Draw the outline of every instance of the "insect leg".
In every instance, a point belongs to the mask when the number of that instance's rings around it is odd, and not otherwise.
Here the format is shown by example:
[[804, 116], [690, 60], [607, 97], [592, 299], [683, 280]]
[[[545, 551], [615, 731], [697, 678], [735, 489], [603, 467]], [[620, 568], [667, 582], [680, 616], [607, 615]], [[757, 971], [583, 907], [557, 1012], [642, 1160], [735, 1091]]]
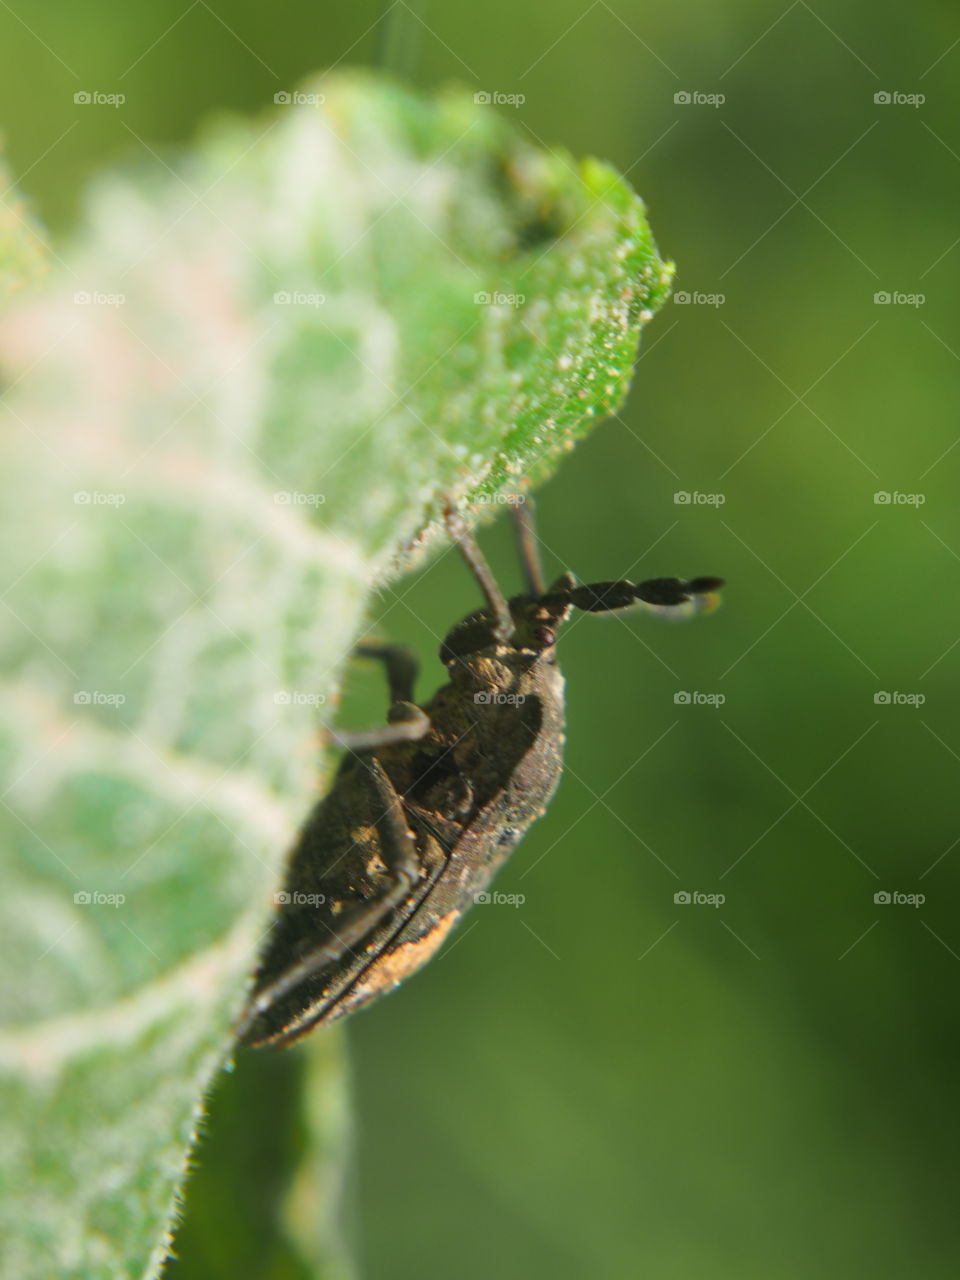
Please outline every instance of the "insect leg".
[[357, 752], [381, 748], [402, 742], [417, 741], [428, 733], [431, 727], [430, 719], [422, 709], [411, 702], [400, 701], [393, 704], [388, 713], [388, 724], [368, 730], [325, 730], [325, 737], [334, 747]]
[[448, 505], [444, 513], [448, 529], [467, 565], [481, 589], [496, 623], [496, 635], [505, 642], [512, 632], [514, 625], [508, 605], [480, 548], [463, 518]]
[[378, 645], [366, 643], [356, 645], [354, 652], [359, 656], [381, 661], [384, 665], [389, 687], [391, 702], [406, 702], [413, 703], [415, 682], [419, 667], [417, 659], [411, 650], [405, 646], [393, 644]]
[[520, 558], [526, 583], [526, 589], [530, 594], [539, 595], [545, 591], [544, 578], [536, 531], [534, 499], [525, 492], [511, 508]]
[[375, 749], [406, 741], [415, 741], [427, 734], [430, 728], [430, 719], [413, 701], [415, 679], [418, 671], [418, 662], [413, 652], [404, 646], [388, 644], [382, 645], [362, 643], [354, 648], [357, 655], [383, 661], [386, 671], [391, 699], [386, 725], [369, 730], [325, 730], [327, 741], [338, 748], [355, 751]]
[[246, 1040], [257, 1019], [302, 983], [341, 958], [369, 934], [407, 897], [419, 878], [419, 864], [414, 835], [410, 829], [400, 796], [377, 759], [372, 756], [359, 757], [368, 775], [374, 791], [381, 856], [391, 880], [389, 887], [380, 895], [362, 904], [331, 929], [331, 936], [312, 949], [278, 978], [256, 991], [234, 1027], [237, 1040]]

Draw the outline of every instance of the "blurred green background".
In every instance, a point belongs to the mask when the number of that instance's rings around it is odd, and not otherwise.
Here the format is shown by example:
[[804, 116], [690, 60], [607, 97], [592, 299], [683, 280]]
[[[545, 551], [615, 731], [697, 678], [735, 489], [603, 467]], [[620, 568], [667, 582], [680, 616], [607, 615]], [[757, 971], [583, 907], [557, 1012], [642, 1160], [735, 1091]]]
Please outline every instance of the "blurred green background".
[[[455, 78], [478, 91], [525, 95], [509, 113], [531, 138], [612, 160], [644, 195], [661, 251], [678, 261], [677, 295], [648, 331], [633, 395], [621, 417], [601, 427], [539, 494], [548, 569], [590, 578], [719, 573], [730, 582], [723, 610], [686, 627], [587, 617], [569, 628], [561, 652], [569, 684], [568, 774], [548, 816], [528, 835], [496, 887], [527, 897], [522, 907], [478, 907], [442, 957], [401, 991], [348, 1026], [358, 1133], [349, 1210], [365, 1276], [378, 1280], [433, 1276], [849, 1277], [955, 1276], [956, 997], [960, 967], [957, 678], [960, 319], [960, 26], [955, 5], [721, 3], [650, 6], [632, 0], [418, 7], [164, 0], [128, 7], [57, 0], [19, 16], [0, 8], [0, 111], [13, 171], [52, 228], [67, 232], [87, 178], [104, 166], [188, 141], [211, 111], [257, 111], [316, 68], [381, 61], [426, 88]], [[460, 563], [448, 555], [377, 602], [372, 618], [424, 654], [423, 695], [441, 680], [436, 637], [477, 601]], [[191, 1274], [216, 1275], [203, 1241], [256, 1224], [213, 1196], [183, 1239]], [[243, 1060], [236, 1076], [267, 1081], [223, 1109], [224, 1124], [260, 1107], [281, 1119], [295, 1066], [265, 1068]], [[384, 714], [377, 674], [355, 670], [343, 717], [362, 724]], [[504, 522], [482, 535], [502, 580], [518, 581]], [[126, 93], [123, 108], [74, 108], [74, 92]], [[249, 1276], [288, 1274], [266, 1249], [249, 1253]], [[720, 907], [674, 902], [678, 891], [726, 895]], [[882, 892], [926, 895], [922, 906], [874, 902]], [[876, 93], [925, 96], [923, 103], [875, 102]], [[876, 503], [875, 492], [925, 499]], [[724, 498], [677, 503], [676, 492]]]

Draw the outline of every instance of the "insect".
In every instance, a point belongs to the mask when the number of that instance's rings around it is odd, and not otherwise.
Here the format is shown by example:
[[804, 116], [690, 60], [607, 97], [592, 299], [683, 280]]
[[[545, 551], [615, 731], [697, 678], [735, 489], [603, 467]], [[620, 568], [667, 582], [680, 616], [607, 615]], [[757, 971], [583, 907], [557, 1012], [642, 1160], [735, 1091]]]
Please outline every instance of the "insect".
[[330, 790], [309, 816], [291, 858], [286, 885], [237, 1034], [244, 1044], [288, 1045], [316, 1027], [328, 1025], [395, 988], [435, 953], [461, 916], [482, 892], [532, 822], [542, 815], [560, 780], [564, 737], [564, 682], [554, 652], [559, 627], [575, 609], [597, 614], [641, 603], [656, 613], [702, 611], [714, 604], [721, 579], [611, 581], [580, 585], [567, 573], [545, 588], [529, 498], [513, 507], [526, 591], [506, 601], [466, 523], [451, 507], [445, 511], [446, 525], [487, 603], [451, 628], [439, 651], [450, 678], [427, 703], [415, 703], [416, 661], [405, 647], [363, 644], [357, 653], [383, 663], [392, 699], [385, 726], [368, 732], [338, 732], [329, 736], [346, 751]]

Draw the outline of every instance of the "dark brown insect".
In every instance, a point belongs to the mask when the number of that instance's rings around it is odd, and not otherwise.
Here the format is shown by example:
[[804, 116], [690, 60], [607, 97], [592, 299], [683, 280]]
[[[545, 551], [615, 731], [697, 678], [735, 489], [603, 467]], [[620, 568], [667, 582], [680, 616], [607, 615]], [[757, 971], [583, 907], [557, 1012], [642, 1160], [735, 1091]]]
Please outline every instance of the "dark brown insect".
[[657, 612], [706, 607], [723, 582], [715, 578], [614, 581], [580, 585], [566, 573], [545, 591], [528, 498], [514, 507], [527, 591], [506, 601], [466, 524], [450, 510], [447, 525], [487, 602], [452, 628], [439, 651], [450, 678], [426, 704], [414, 702], [415, 659], [403, 647], [363, 645], [358, 653], [384, 662], [392, 700], [385, 727], [365, 733], [334, 733], [330, 737], [347, 751], [328, 794], [313, 810], [299, 838], [250, 1001], [236, 1031], [246, 1044], [289, 1044], [317, 1026], [329, 1024], [393, 989], [435, 953], [465, 910], [474, 903], [531, 823], [543, 813], [560, 780], [564, 737], [564, 682], [555, 657], [556, 632], [574, 608], [592, 612], [617, 610], [642, 602]]

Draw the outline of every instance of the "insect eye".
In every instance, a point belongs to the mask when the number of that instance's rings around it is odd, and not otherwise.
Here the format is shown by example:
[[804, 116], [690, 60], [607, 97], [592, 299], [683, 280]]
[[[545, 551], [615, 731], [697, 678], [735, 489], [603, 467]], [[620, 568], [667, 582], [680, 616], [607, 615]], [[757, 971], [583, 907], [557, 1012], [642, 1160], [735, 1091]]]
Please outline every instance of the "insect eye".
[[554, 645], [556, 641], [556, 632], [551, 628], [544, 626], [539, 626], [534, 633], [534, 639], [535, 645], [539, 648], [545, 648]]

